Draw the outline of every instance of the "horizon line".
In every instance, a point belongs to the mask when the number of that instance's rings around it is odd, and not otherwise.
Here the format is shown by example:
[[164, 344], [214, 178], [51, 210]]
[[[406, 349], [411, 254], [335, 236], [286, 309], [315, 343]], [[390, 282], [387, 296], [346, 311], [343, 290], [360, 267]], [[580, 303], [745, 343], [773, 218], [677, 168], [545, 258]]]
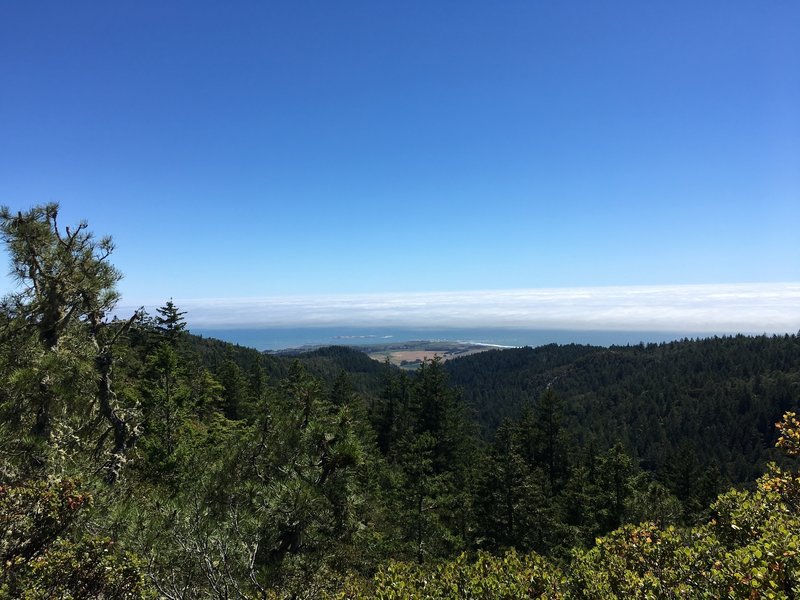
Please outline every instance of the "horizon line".
[[[190, 328], [203, 329], [286, 327], [364, 326], [448, 328], [465, 327], [583, 330], [625, 330], [629, 331], [787, 333], [800, 330], [800, 282], [769, 283], [641, 285], [551, 288], [517, 288], [463, 291], [340, 293], [217, 298], [172, 299], [179, 309], [187, 312], [186, 320]], [[162, 306], [162, 302], [141, 304], [149, 311]], [[126, 302], [120, 304], [118, 312], [135, 305]]]

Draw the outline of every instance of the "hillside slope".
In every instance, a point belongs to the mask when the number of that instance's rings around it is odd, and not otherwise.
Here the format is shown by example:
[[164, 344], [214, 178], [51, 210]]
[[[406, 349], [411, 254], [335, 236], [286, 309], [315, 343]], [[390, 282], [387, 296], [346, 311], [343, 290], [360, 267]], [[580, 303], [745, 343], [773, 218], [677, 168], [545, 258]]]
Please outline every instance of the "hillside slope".
[[581, 443], [592, 442], [605, 447], [619, 440], [650, 470], [659, 470], [679, 460], [687, 469], [715, 463], [734, 482], [753, 480], [773, 454], [774, 424], [786, 410], [796, 409], [800, 395], [800, 340], [794, 335], [767, 337], [740, 336], [610, 348], [570, 345], [496, 351], [454, 360], [445, 365], [453, 383], [474, 408], [485, 432], [490, 435], [504, 418], [517, 416], [549, 387], [564, 399], [566, 421], [572, 434]]

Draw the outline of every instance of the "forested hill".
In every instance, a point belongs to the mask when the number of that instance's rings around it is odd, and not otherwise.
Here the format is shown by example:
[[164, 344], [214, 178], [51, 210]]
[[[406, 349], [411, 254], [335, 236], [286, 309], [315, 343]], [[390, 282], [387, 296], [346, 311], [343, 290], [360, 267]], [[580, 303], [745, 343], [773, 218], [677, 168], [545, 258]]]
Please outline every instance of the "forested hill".
[[607, 447], [619, 440], [649, 470], [657, 471], [678, 463], [689, 469], [715, 463], [731, 481], [749, 481], [762, 471], [775, 440], [774, 424], [786, 410], [795, 408], [800, 394], [800, 339], [795, 335], [778, 336], [738, 336], [610, 348], [575, 345], [553, 345], [488, 352], [449, 361], [444, 366], [465, 400], [474, 408], [487, 436], [507, 417], [516, 418], [548, 388], [563, 399], [566, 428], [581, 442]]
[[[489, 442], [504, 419], [518, 420], [550, 388], [562, 401], [563, 427], [572, 444], [606, 450], [619, 441], [643, 469], [668, 478], [667, 471], [685, 473], [688, 479], [697, 479], [710, 466], [722, 482], [751, 483], [774, 456], [775, 424], [785, 411], [796, 408], [800, 390], [800, 341], [796, 335], [780, 336], [738, 336], [610, 348], [571, 344], [496, 350], [447, 361], [443, 368]], [[372, 360], [358, 349], [335, 345], [289, 356], [278, 356], [214, 339], [185, 335], [186, 348], [223, 383], [224, 392], [247, 398], [258, 396], [260, 385], [273, 386], [289, 375], [293, 362], [298, 361], [330, 391], [345, 376], [349, 388], [358, 393], [365, 407], [378, 407], [388, 377], [397, 375], [397, 368]]]
[[[641, 467], [666, 479], [683, 472], [688, 487], [710, 468], [720, 482], [746, 483], [754, 481], [774, 454], [775, 423], [786, 410], [796, 409], [800, 388], [800, 341], [796, 335], [778, 336], [738, 336], [610, 348], [571, 344], [490, 351], [445, 362], [444, 369], [489, 442], [504, 419], [518, 420], [549, 388], [560, 397], [564, 432], [574, 445], [605, 450], [620, 442]], [[379, 407], [388, 377], [397, 375], [396, 368], [373, 360], [357, 349], [335, 345], [289, 356], [278, 356], [212, 339], [188, 335], [184, 338], [192, 353], [230, 390], [242, 398], [258, 396], [259, 385], [275, 385], [290, 373], [292, 363], [298, 361], [331, 392], [343, 376], [349, 388], [358, 393], [365, 407]]]
[[[798, 402], [798, 338], [733, 338], [633, 348], [551, 347], [492, 352], [451, 362], [424, 361], [413, 374], [375, 361], [355, 350], [333, 346], [288, 359], [187, 334], [184, 313], [169, 300], [151, 316], [139, 310], [124, 320], [114, 318], [120, 274], [107, 260], [113, 248], [110, 238], [95, 238], [85, 226], [59, 227], [57, 204], [14, 214], [0, 207], [0, 233], [19, 284], [0, 304], [0, 598], [338, 599], [395, 598], [639, 598], [800, 597], [800, 422], [794, 413]], [[772, 464], [749, 491], [725, 490], [723, 475], [751, 481], [782, 418], [777, 446], [786, 454], [781, 468]], [[472, 402], [486, 427], [482, 438]]]
[[265, 352], [216, 339], [186, 333], [181, 337], [186, 353], [220, 379], [229, 381], [233, 378], [239, 381], [240, 393], [250, 397], [258, 396], [260, 386], [273, 387], [289, 375], [294, 363], [301, 363], [309, 374], [319, 379], [325, 387], [332, 388], [337, 381], [346, 376], [349, 385], [367, 404], [379, 394], [388, 373], [396, 371], [396, 367], [373, 360], [360, 350], [344, 346], [329, 346], [310, 351], [281, 355]]

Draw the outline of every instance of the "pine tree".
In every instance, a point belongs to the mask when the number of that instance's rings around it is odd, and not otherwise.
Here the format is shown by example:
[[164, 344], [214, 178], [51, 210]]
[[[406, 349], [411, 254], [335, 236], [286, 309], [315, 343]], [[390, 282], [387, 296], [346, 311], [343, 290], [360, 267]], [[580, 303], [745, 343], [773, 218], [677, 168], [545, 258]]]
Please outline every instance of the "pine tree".
[[159, 315], [156, 319], [157, 329], [163, 333], [173, 346], [186, 327], [186, 323], [184, 317], [186, 311], [179, 311], [173, 302], [171, 297], [165, 305], [156, 309]]
[[[108, 321], [119, 295], [115, 287], [121, 276], [108, 260], [115, 246], [109, 236], [96, 240], [85, 222], [62, 229], [58, 222], [58, 204], [47, 204], [15, 215], [6, 207], [0, 208], [0, 234], [11, 255], [12, 271], [21, 289], [3, 300], [2, 336], [10, 347], [25, 355], [26, 347], [31, 358], [25, 365], [8, 362], [10, 369], [22, 369], [29, 374], [22, 380], [26, 389], [16, 389], [10, 400], [19, 406], [26, 406], [33, 412], [30, 433], [45, 443], [50, 441], [55, 426], [86, 429], [96, 409], [109, 428], [110, 437], [103, 433], [97, 443], [105, 447], [106, 436], [112, 441], [105, 467], [110, 481], [117, 479], [126, 454], [138, 437], [135, 406], [121, 407], [113, 386], [114, 348], [121, 336], [127, 332], [137, 317], [137, 312], [126, 322]], [[85, 400], [87, 393], [96, 400], [96, 404]], [[26, 333], [33, 330], [35, 339]]]

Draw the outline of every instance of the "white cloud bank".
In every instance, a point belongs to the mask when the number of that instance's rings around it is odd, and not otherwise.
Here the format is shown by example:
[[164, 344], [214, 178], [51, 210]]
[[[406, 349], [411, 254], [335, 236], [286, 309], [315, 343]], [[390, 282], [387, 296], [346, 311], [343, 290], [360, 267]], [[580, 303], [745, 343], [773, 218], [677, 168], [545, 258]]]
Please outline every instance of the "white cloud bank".
[[[176, 305], [187, 312], [187, 320], [191, 328], [209, 328], [333, 326], [484, 327], [509, 327], [539, 329], [609, 330], [736, 333], [793, 333], [800, 330], [800, 283], [765, 284], [683, 285], [546, 289], [279, 297], [227, 299], [175, 299]], [[154, 304], [147, 307], [153, 313]]]

